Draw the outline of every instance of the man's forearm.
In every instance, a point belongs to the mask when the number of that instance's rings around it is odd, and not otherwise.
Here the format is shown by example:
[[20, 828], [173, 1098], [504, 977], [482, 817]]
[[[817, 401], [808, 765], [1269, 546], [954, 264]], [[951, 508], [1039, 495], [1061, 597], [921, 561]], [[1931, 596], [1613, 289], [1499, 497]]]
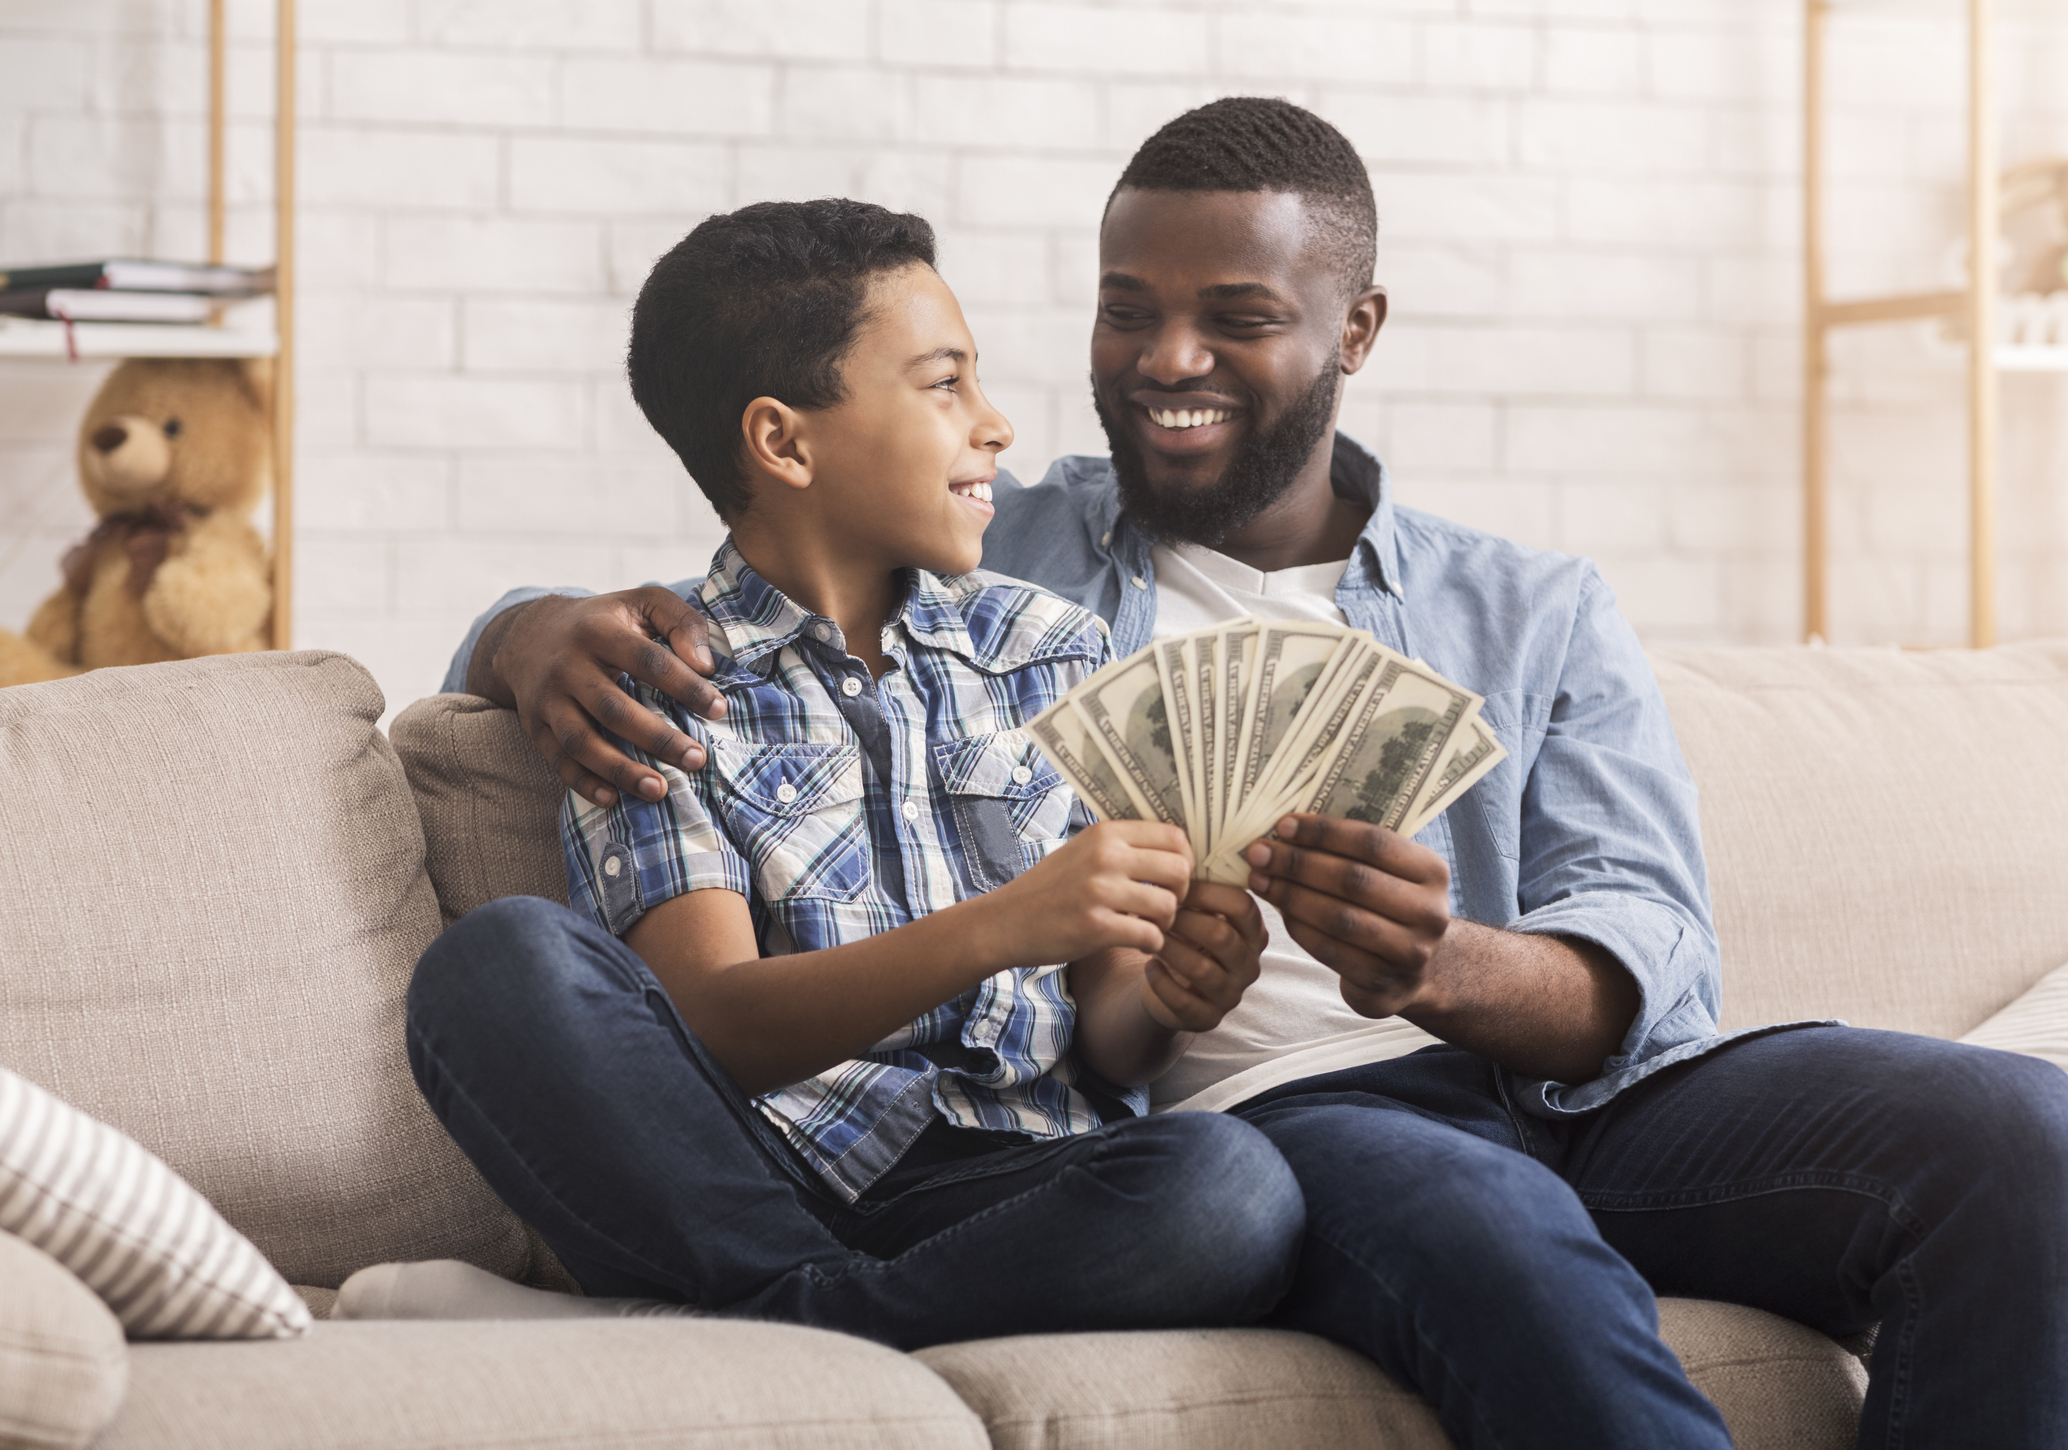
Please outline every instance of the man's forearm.
[[1586, 941], [1504, 931], [1453, 919], [1429, 966], [1419, 998], [1399, 1015], [1430, 1033], [1531, 1078], [1580, 1083], [1598, 1075], [1603, 1061], [1620, 1047], [1641, 1002], [1635, 978], [1606, 951]]
[[495, 668], [496, 654], [516, 619], [538, 601], [531, 600], [502, 611], [486, 624], [476, 642], [469, 664], [466, 681], [467, 693], [490, 700], [507, 708], [515, 705], [514, 694]]

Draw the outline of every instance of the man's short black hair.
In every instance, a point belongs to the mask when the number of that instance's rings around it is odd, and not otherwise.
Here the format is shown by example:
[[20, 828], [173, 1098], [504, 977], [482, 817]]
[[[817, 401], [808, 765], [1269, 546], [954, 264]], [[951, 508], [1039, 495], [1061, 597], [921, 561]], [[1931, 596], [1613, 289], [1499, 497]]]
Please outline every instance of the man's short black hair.
[[868, 286], [876, 276], [914, 264], [935, 265], [935, 232], [924, 218], [845, 198], [798, 202], [762, 202], [704, 220], [656, 263], [634, 304], [627, 367], [633, 397], [651, 424], [676, 453], [723, 519], [737, 517], [752, 499], [741, 457], [740, 421], [748, 402], [765, 395], [807, 411], [834, 406], [845, 398], [840, 365], [865, 319]]
[[1229, 96], [1179, 115], [1147, 139], [1132, 157], [1114, 188], [1182, 192], [1277, 192], [1297, 194], [1307, 202], [1329, 260], [1342, 277], [1347, 297], [1370, 285], [1376, 264], [1377, 216], [1368, 172], [1347, 137], [1320, 116], [1282, 98]]

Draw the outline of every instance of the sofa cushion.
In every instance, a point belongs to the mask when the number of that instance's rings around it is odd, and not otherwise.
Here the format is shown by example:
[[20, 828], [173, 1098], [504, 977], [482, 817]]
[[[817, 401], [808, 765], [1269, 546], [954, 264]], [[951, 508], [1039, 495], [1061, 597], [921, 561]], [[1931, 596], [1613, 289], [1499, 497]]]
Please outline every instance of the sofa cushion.
[[249, 1242], [161, 1161], [124, 1134], [69, 1106], [6, 1068], [0, 1068], [0, 1228], [50, 1253], [110, 1306], [131, 1338], [287, 1338], [305, 1332], [311, 1317], [303, 1302]]
[[1264, 1444], [1275, 1450], [1339, 1450], [1356, 1445], [1389, 1450], [1446, 1450], [1451, 1445], [1429, 1405], [1388, 1378], [1364, 1357], [1320, 1338], [1275, 1329], [1118, 1332], [1021, 1336], [932, 1347], [915, 1353], [982, 1416], [995, 1450], [1241, 1450]]
[[123, 1397], [129, 1371], [122, 1327], [93, 1291], [53, 1259], [18, 1237], [0, 1232], [0, 1444], [25, 1450], [70, 1450], [87, 1445], [114, 1416]]
[[[1427, 1403], [1395, 1384], [1367, 1359], [1324, 1340], [1287, 1331], [1252, 1329], [1025, 1336], [934, 1347], [914, 1356], [941, 1376], [982, 1416], [997, 1450], [1236, 1450], [1263, 1444], [1278, 1450], [1335, 1450], [1354, 1445], [1390, 1450], [1446, 1450], [1451, 1444]], [[1840, 1450], [1853, 1444], [1865, 1383], [1858, 1361], [1827, 1337], [1758, 1310], [1703, 1301], [1666, 1299], [1660, 1302], [1662, 1332], [1695, 1383], [1722, 1410], [1739, 1450]]]
[[1724, 964], [1723, 1025], [1729, 1027], [1800, 1017], [1838, 1017], [1860, 1025], [1956, 1037], [1983, 1021], [2068, 957], [2068, 808], [2068, 646], [2054, 641], [1983, 651], [1903, 652], [1891, 649], [1692, 649], [1661, 652], [1653, 660], [1701, 796], [1702, 826]]
[[0, 691], [0, 986], [0, 1061], [148, 1147], [203, 1194], [293, 1282], [332, 1287], [360, 1266], [391, 1259], [459, 1257], [505, 1273], [524, 1269], [524, 1234], [421, 1102], [403, 1057], [403, 995], [416, 958], [439, 929], [414, 803], [395, 755], [376, 726], [383, 698], [363, 668], [337, 653], [248, 654], [121, 669]]
[[417, 701], [395, 718], [390, 733], [415, 793], [427, 843], [427, 864], [446, 921], [450, 922], [492, 899], [531, 894], [566, 905], [567, 882], [557, 823], [566, 789], [525, 738], [514, 712], [477, 697], [447, 693]]
[[1960, 1038], [1965, 1043], [2039, 1057], [2068, 1071], [2068, 964], [2050, 971], [2022, 995]]
[[264, 1344], [143, 1345], [132, 1348], [129, 1398], [95, 1450], [244, 1450], [293, 1445], [298, 1450], [428, 1450], [432, 1447], [606, 1447], [722, 1446], [729, 1450], [989, 1450], [981, 1421], [942, 1381], [906, 1356], [861, 1339], [785, 1325], [700, 1319], [591, 1320], [538, 1322], [324, 1322], [302, 1340]]

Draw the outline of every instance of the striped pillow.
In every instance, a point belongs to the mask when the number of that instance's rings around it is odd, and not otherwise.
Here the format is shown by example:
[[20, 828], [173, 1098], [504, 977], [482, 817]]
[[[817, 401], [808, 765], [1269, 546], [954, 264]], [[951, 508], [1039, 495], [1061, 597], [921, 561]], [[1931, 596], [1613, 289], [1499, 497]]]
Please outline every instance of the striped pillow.
[[71, 1107], [13, 1072], [0, 1067], [0, 1228], [29, 1242], [69, 1269], [108, 1304], [131, 1339], [220, 1339], [296, 1337], [306, 1332], [311, 1317], [304, 1303], [250, 1242], [229, 1225], [200, 1194], [151, 1153], [119, 1131]]

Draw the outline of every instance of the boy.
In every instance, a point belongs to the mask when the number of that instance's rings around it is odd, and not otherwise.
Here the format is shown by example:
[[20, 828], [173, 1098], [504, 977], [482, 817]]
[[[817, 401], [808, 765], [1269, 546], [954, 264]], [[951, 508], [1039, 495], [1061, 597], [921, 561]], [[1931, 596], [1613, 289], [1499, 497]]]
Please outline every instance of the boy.
[[1257, 1131], [1215, 1114], [1146, 1118], [1145, 1084], [1234, 1005], [1257, 971], [1262, 918], [1242, 891], [1193, 883], [1183, 833], [1143, 821], [1089, 825], [1022, 727], [1106, 659], [1104, 627], [1088, 612], [1020, 584], [976, 575], [996, 458], [1013, 436], [974, 381], [975, 350], [921, 219], [850, 201], [762, 204], [707, 220], [657, 264], [635, 307], [628, 367], [636, 400], [733, 529], [701, 589], [725, 709], [703, 722], [649, 689], [639, 695], [705, 743], [709, 769], [670, 775], [666, 798], [600, 807], [570, 796], [563, 818], [574, 913], [521, 897], [474, 912], [425, 953], [409, 996], [410, 1058], [425, 1096], [492, 1185], [540, 1232], [587, 1293], [657, 1299], [856, 1332], [900, 1347], [1021, 1332], [1248, 1322], [1268, 1309], [1288, 1282], [1304, 1216], [1297, 1186]]

